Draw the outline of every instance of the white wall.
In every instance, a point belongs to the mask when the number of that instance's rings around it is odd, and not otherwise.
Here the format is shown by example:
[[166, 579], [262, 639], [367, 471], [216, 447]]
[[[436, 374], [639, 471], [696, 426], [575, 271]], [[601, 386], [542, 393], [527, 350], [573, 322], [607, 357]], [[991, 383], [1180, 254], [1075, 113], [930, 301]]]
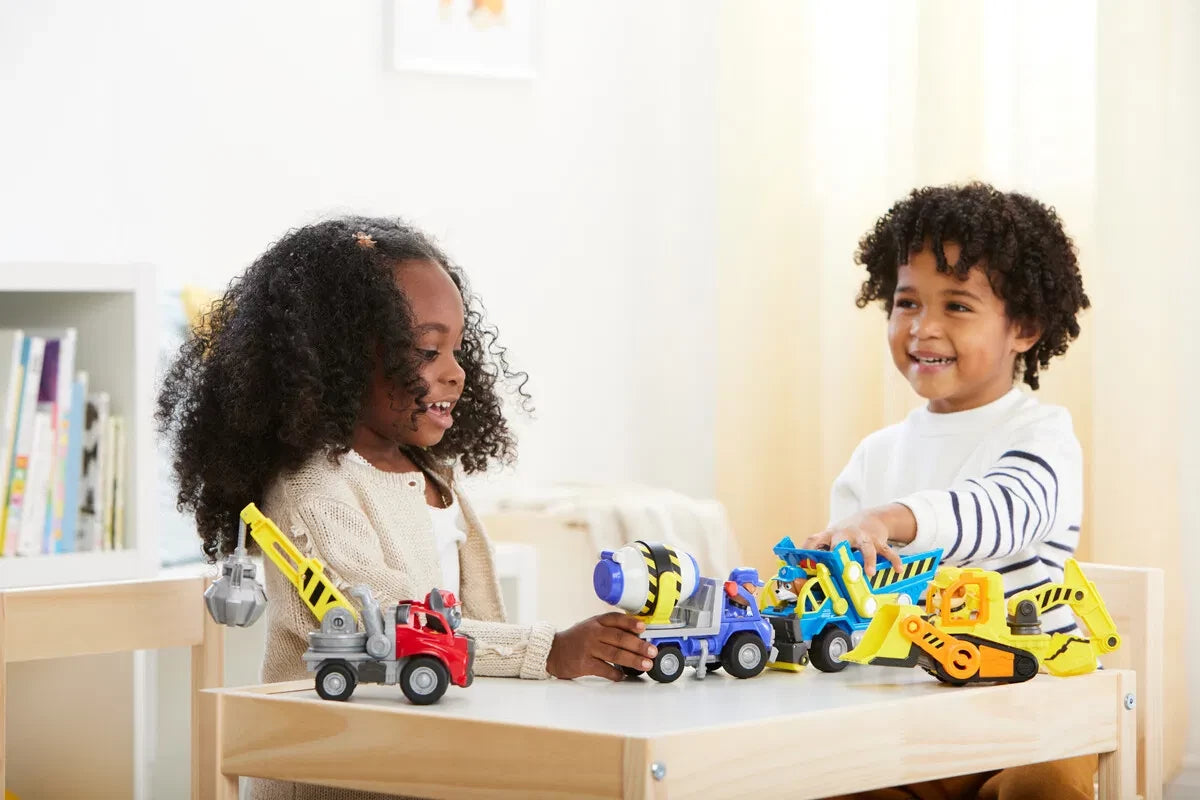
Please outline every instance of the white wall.
[[0, 260], [150, 261], [162, 267], [165, 280], [221, 287], [284, 230], [323, 215], [348, 211], [409, 216], [441, 239], [483, 296], [518, 366], [530, 371], [538, 424], [523, 425], [521, 474], [532, 479], [643, 480], [700, 493], [711, 492], [711, 397], [708, 355], [713, 343], [715, 108], [713, 92], [715, 3], [668, 3], [544, 3], [538, 78], [527, 82], [397, 73], [386, 66], [388, 3], [220, 2], [184, 6], [147, 0], [60, 0], [0, 6], [0, 176]]

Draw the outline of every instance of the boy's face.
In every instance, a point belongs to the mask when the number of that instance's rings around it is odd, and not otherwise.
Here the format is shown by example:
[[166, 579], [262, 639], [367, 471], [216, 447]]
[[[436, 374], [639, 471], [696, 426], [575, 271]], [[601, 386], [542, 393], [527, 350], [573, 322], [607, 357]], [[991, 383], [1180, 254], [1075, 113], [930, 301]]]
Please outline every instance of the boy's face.
[[[919, 395], [929, 401], [929, 410], [939, 414], [976, 408], [1000, 398], [1012, 388], [1015, 356], [1032, 348], [1039, 336], [1026, 334], [1007, 317], [1003, 301], [993, 291], [984, 271], [977, 266], [971, 269], [965, 282], [937, 271], [935, 258], [928, 246], [899, 267], [888, 331], [889, 344], [894, 363]], [[944, 245], [945, 261], [954, 266], [960, 256], [959, 244], [947, 241]]]
[[385, 380], [378, 366], [372, 380], [366, 412], [368, 425], [382, 436], [404, 445], [430, 447], [438, 443], [453, 423], [453, 409], [463, 390], [465, 374], [457, 359], [462, 343], [465, 313], [461, 295], [446, 271], [433, 262], [412, 260], [398, 263], [395, 270], [397, 284], [408, 300], [413, 314], [415, 338], [420, 379], [429, 387], [423, 400], [427, 407], [423, 412], [418, 409], [415, 397]]

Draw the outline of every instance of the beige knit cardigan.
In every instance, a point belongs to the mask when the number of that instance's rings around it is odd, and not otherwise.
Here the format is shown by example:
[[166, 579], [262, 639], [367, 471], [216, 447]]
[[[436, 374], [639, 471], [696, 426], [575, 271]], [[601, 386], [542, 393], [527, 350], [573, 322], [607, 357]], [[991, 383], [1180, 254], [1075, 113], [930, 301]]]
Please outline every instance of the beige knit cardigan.
[[[345, 594], [352, 585], [367, 584], [382, 607], [407, 599], [421, 599], [440, 582], [440, 566], [425, 496], [425, 473], [392, 473], [378, 470], [352, 450], [333, 463], [326, 452], [317, 453], [298, 469], [275, 479], [263, 498], [262, 509], [305, 555], [320, 557], [329, 576]], [[421, 458], [420, 463], [443, 489], [453, 492], [466, 526], [466, 539], [459, 547], [461, 583], [459, 596], [464, 618], [460, 630], [476, 638], [475, 675], [540, 679], [548, 677], [545, 664], [556, 631], [548, 622], [525, 626], [507, 624], [494, 565], [492, 548], [474, 511], [454, 485], [450, 473]], [[307, 648], [307, 635], [317, 624], [289, 581], [272, 564], [265, 567], [267, 636], [262, 678], [269, 682], [310, 678], [300, 657]], [[363, 800], [384, 796], [308, 785], [255, 780], [252, 792], [254, 800]]]

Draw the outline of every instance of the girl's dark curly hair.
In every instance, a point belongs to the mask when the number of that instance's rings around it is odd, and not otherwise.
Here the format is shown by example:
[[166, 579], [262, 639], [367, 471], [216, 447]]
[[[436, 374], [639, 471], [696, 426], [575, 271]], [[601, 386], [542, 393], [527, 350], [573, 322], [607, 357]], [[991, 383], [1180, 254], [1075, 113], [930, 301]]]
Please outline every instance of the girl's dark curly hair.
[[[1050, 359], [1066, 352], [1069, 344], [1080, 332], [1076, 314], [1091, 305], [1082, 284], [1073, 243], [1064, 230], [1055, 210], [1026, 195], [1001, 192], [986, 184], [977, 183], [917, 189], [890, 209], [860, 241], [854, 261], [866, 267], [869, 276], [863, 283], [856, 301], [860, 308], [879, 299], [890, 316], [899, 266], [930, 241], [939, 271], [965, 280], [971, 267], [979, 264], [986, 272], [993, 290], [1004, 302], [1009, 320], [1041, 330], [1039, 342], [1017, 359], [1015, 370], [1033, 390], [1039, 388], [1038, 368], [1048, 366]], [[962, 251], [957, 265], [948, 264], [943, 253], [943, 242], [957, 242]]]
[[206, 555], [213, 560], [235, 547], [239, 512], [247, 502], [259, 502], [269, 483], [280, 471], [298, 467], [313, 454], [328, 447], [332, 460], [347, 452], [377, 358], [393, 384], [416, 397], [419, 409], [428, 389], [418, 377], [411, 308], [394, 279], [393, 266], [402, 260], [427, 260], [442, 265], [460, 291], [466, 311], [460, 363], [465, 373], [463, 393], [456, 407], [455, 424], [429, 453], [440, 464], [459, 462], [467, 473], [485, 470], [491, 462], [509, 463], [515, 456], [515, 442], [504, 417], [496, 383], [508, 382], [520, 396], [521, 406], [529, 411], [525, 372], [511, 372], [494, 328], [485, 322], [483, 309], [462, 273], [428, 237], [403, 222], [390, 219], [351, 217], [327, 221], [288, 232], [236, 279], [186, 341], [166, 375], [157, 403], [158, 428], [172, 440], [179, 509], [193, 511]]

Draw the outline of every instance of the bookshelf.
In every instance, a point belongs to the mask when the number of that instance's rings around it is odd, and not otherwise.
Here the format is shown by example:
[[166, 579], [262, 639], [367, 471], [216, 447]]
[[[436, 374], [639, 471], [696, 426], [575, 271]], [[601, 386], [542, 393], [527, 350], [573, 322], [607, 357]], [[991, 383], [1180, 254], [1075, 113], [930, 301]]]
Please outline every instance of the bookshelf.
[[78, 329], [76, 365], [90, 374], [91, 386], [109, 392], [114, 411], [125, 416], [127, 428], [127, 479], [123, 490], [126, 513], [126, 549], [112, 551], [0, 558], [0, 589], [110, 581], [152, 577], [158, 572], [160, 557], [154, 520], [155, 460], [153, 416], [155, 358], [158, 335], [153, 267], [146, 265], [55, 264], [49, 263], [0, 263], [0, 326], [25, 328], [71, 326]]

